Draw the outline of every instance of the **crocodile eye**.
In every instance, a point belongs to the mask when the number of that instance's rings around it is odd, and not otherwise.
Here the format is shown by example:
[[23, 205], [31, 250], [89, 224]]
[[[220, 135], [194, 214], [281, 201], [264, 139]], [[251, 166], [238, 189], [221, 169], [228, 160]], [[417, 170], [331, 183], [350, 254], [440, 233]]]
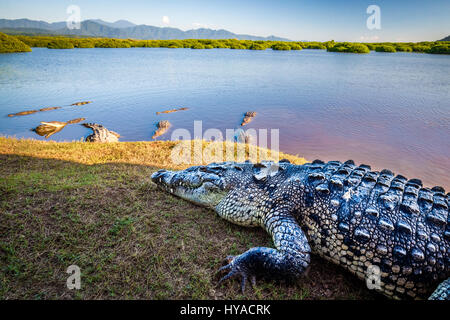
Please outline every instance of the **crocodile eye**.
[[253, 168], [255, 169], [262, 168], [266, 168], [267, 166], [265, 164], [261, 163], [255, 163], [254, 165], [253, 163]]
[[283, 170], [278, 164], [271, 162], [267, 162], [269, 163], [260, 163], [253, 165], [253, 175], [256, 180], [259, 181], [267, 179], [269, 176], [272, 177], [276, 175], [279, 171], [279, 170]]
[[260, 180], [264, 180], [267, 176], [267, 168], [264, 164], [260, 163], [255, 163], [257, 164], [254, 164], [252, 169], [254, 178], [259, 181]]
[[209, 173], [219, 175], [226, 169], [222, 166], [218, 165], [210, 165], [208, 166], [203, 166], [199, 168], [199, 171], [202, 172]]

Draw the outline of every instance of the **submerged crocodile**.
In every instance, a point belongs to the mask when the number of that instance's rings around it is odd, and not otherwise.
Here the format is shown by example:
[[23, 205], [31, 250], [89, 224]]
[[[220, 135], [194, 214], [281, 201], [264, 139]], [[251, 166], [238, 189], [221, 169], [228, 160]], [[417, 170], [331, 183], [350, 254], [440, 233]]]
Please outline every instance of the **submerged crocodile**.
[[160, 188], [182, 198], [213, 209], [223, 218], [239, 225], [263, 227], [272, 237], [275, 248], [255, 247], [239, 255], [227, 257], [228, 264], [218, 270], [228, 272], [219, 282], [234, 276], [241, 276], [241, 286], [243, 291], [247, 280], [254, 284], [256, 276], [279, 278], [296, 278], [303, 274], [309, 265], [311, 251], [343, 267], [365, 281], [368, 287], [392, 298], [426, 298], [438, 286], [430, 299], [450, 299], [450, 261], [449, 257], [450, 227], [448, 205], [450, 194], [445, 195], [443, 187], [424, 188], [418, 179], [409, 180], [401, 175], [395, 176], [390, 170], [374, 171], [367, 165], [356, 166], [352, 160], [342, 163], [334, 160], [326, 163], [319, 160], [303, 165], [294, 165], [283, 159], [280, 163], [266, 162], [256, 164], [231, 162], [192, 167], [182, 171], [174, 172], [163, 170], [154, 173], [151, 178]]
[[83, 123], [82, 125], [85, 127], [92, 129], [93, 133], [90, 135], [86, 137], [86, 142], [118, 142], [120, 135], [117, 133], [113, 131], [109, 130], [102, 125], [94, 123]]
[[75, 118], [77, 119], [70, 120], [66, 122], [57, 121], [53, 121], [47, 122], [41, 121], [41, 125], [31, 130], [35, 131], [38, 135], [43, 136], [47, 139], [54, 134], [61, 131], [66, 125], [78, 123], [86, 119], [84, 118]]

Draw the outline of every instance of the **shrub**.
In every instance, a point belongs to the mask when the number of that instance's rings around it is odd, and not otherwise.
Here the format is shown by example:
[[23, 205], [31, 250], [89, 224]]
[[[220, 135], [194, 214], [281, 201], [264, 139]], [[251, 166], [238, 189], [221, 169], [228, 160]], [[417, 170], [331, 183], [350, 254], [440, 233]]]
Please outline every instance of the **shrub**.
[[382, 46], [377, 46], [375, 49], [376, 52], [387, 52], [391, 53], [396, 52], [396, 50], [393, 46], [387, 45], [380, 45]]
[[[335, 43], [334, 40], [323, 42], [292, 42], [261, 40], [254, 41], [250, 40], [224, 39], [194, 39], [172, 40], [145, 40], [102, 38], [79, 38], [56, 36], [26, 36], [22, 35], [12, 36], [1, 34], [1, 45], [0, 52], [30, 51], [30, 47], [46, 47], [54, 49], [91, 48], [95, 47], [100, 48], [120, 48], [141, 47], [158, 48], [162, 47], [167, 48], [181, 48], [204, 49], [221, 48], [263, 50], [270, 48], [274, 50], [301, 50], [305, 48], [310, 49], [326, 49], [331, 52], [368, 53], [372, 50], [380, 52], [419, 52], [435, 54], [449, 54], [450, 41], [427, 42], [411, 43], [392, 43], [388, 42], [378, 43], [353, 43], [347, 42]], [[16, 40], [17, 48], [7, 48], [6, 42]], [[16, 51], [6, 51], [8, 50], [18, 50]], [[22, 49], [18, 49], [20, 45]]]
[[31, 48], [26, 44], [15, 37], [6, 35], [7, 34], [0, 33], [0, 53], [4, 53], [23, 52], [30, 52]]
[[156, 40], [146, 40], [144, 46], [148, 48], [155, 48], [160, 47], [159, 44], [160, 43]]
[[334, 52], [359, 53], [370, 53], [370, 52], [369, 48], [365, 45], [360, 43], [351, 43], [345, 42], [343, 43], [339, 43], [334, 46], [327, 49], [327, 51]]
[[253, 50], [266, 50], [266, 46], [260, 43], [253, 43], [253, 45], [252, 43], [248, 49]]
[[370, 53], [370, 52], [369, 48], [365, 45], [364, 44], [356, 43], [357, 44], [352, 44], [349, 48], [350, 51], [348, 52], [355, 53]]
[[74, 47], [77, 48], [94, 48], [95, 46], [95, 42], [89, 39], [76, 39], [73, 43]]
[[62, 39], [58, 39], [53, 41], [48, 44], [47, 48], [52, 49], [74, 49], [74, 45], [70, 42], [66, 40]]
[[436, 45], [432, 47], [426, 52], [433, 54], [450, 54], [450, 46], [448, 45]]
[[47, 47], [49, 43], [55, 39], [54, 37], [44, 37], [38, 36], [40, 37], [34, 36], [36, 37], [24, 36], [19, 35], [15, 37], [18, 38], [18, 39], [26, 44], [31, 47]]
[[192, 44], [191, 49], [205, 49], [205, 48], [201, 43], [197, 43], [193, 45]]
[[319, 43], [314, 43], [309, 45], [305, 48], [308, 49], [315, 49], [324, 50], [328, 48], [324, 45]]
[[213, 45], [215, 42], [215, 40], [209, 39], [196, 39], [192, 40], [182, 40], [183, 42], [186, 41], [195, 41], [199, 42], [203, 45], [205, 46], [208, 45], [213, 46]]
[[335, 41], [333, 40], [325, 42], [323, 44], [326, 48], [327, 49], [334, 46], [335, 45]]
[[424, 53], [428, 51], [429, 49], [430, 51], [430, 47], [425, 45], [420, 45], [421, 44], [417, 45], [414, 45], [412, 48], [413, 51], [415, 52]]
[[182, 48], [184, 47], [182, 42], [179, 40], [161, 40], [159, 41], [159, 45], [160, 47], [171, 48]]
[[231, 49], [246, 49], [246, 47], [240, 43], [231, 43], [229, 47]]
[[331, 47], [327, 49], [327, 51], [332, 52], [347, 52], [348, 49], [349, 48], [343, 45], [336, 45], [333, 47]]
[[143, 40], [141, 41], [132, 40], [131, 42], [130, 40], [130, 46], [133, 47], [145, 47], [146, 43], [147, 42]]
[[229, 48], [224, 42], [220, 40], [221, 41], [217, 41], [214, 45], [215, 48]]
[[404, 45], [399, 45], [395, 47], [397, 51], [402, 52], [411, 52], [413, 51], [412, 47]]
[[288, 44], [280, 42], [281, 43], [277, 43], [271, 46], [273, 47], [270, 47], [274, 50], [285, 50], [283, 51], [291, 50], [291, 48]]
[[300, 47], [300, 45], [295, 43], [293, 43], [289, 44], [289, 45], [292, 51], [293, 50], [301, 50], [303, 49], [301, 45]]
[[239, 41], [240, 45], [242, 45], [245, 49], [249, 49], [252, 46], [253, 42], [254, 41], [246, 40], [241, 40]]
[[95, 42], [95, 47], [100, 48], [129, 48], [131, 47], [129, 41], [125, 40], [111, 39], [102, 39]]

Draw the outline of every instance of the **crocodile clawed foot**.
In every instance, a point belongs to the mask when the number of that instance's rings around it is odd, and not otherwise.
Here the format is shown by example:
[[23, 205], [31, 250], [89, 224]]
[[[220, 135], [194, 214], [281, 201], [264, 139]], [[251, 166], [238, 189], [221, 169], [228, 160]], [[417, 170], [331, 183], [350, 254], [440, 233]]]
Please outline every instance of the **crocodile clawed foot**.
[[232, 262], [235, 257], [236, 256], [230, 255], [228, 255], [225, 259], [226, 263], [229, 264]]
[[247, 270], [243, 261], [236, 258], [238, 257], [231, 256], [227, 256], [226, 260], [228, 264], [220, 268], [217, 272], [228, 271], [226, 275], [219, 280], [218, 285], [224, 281], [233, 277], [237, 275], [241, 276], [241, 288], [243, 295], [244, 293], [247, 280], [249, 280], [253, 288], [256, 284], [256, 277]]

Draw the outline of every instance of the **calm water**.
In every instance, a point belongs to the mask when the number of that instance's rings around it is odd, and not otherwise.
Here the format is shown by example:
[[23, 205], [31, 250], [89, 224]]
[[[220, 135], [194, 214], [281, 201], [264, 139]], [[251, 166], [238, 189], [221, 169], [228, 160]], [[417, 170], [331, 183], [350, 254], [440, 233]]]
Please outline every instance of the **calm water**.
[[[121, 134], [121, 141], [151, 140], [157, 121], [167, 119], [173, 124], [172, 129], [158, 139], [169, 139], [173, 128], [184, 128], [193, 131], [193, 120], [203, 120], [203, 129], [218, 128], [224, 133], [226, 128], [238, 128], [246, 111], [257, 111], [258, 115], [247, 128], [280, 128], [280, 150], [301, 155], [308, 159], [339, 160], [353, 159], [357, 162], [371, 164], [374, 169], [389, 168], [410, 178], [419, 177], [429, 186], [440, 185], [450, 189], [450, 56], [407, 53], [373, 53], [365, 55], [330, 53], [318, 50], [303, 50], [299, 52], [232, 50], [151, 49], [147, 48], [54, 50], [35, 48], [32, 53], [0, 55], [0, 134], [43, 139], [29, 130], [43, 121], [65, 121], [83, 116], [90, 122], [98, 122]], [[8, 118], [6, 114], [32, 109], [53, 106], [61, 106], [84, 100], [93, 100], [92, 104], [39, 113], [21, 117]], [[79, 125], [70, 125], [50, 138], [56, 140], [77, 140], [89, 134], [89, 130]], [[170, 109], [175, 107], [189, 107], [188, 111], [156, 116], [155, 112]]]

